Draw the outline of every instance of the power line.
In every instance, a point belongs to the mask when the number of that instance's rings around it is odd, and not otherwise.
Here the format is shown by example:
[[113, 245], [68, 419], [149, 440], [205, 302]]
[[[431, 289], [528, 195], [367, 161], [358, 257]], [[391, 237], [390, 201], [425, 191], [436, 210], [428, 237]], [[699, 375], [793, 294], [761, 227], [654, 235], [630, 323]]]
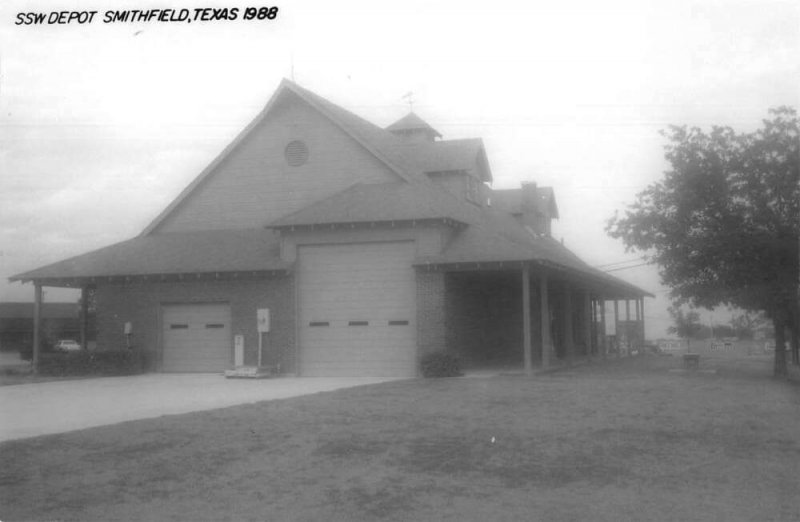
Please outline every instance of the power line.
[[604, 270], [606, 272], [611, 272], [628, 269], [634, 268], [647, 265], [650, 263], [641, 263], [634, 265], [621, 267]]
[[603, 264], [594, 266], [594, 268], [601, 268], [608, 267], [625, 264], [644, 260], [644, 257], [637, 257], [639, 258], [635, 258], [627, 260], [616, 262]]

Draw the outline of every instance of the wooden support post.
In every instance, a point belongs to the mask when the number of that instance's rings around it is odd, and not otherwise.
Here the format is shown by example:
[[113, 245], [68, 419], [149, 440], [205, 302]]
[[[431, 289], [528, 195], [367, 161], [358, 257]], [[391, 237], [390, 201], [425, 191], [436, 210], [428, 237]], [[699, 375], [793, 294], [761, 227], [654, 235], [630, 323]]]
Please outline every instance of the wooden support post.
[[590, 356], [592, 351], [591, 349], [592, 345], [592, 330], [591, 325], [592, 321], [591, 308], [591, 300], [588, 290], [584, 290], [582, 293], [582, 300], [581, 329], [583, 336], [584, 352], [584, 356]]
[[614, 317], [616, 350], [616, 356], [619, 357], [620, 355], [620, 344], [619, 311], [619, 301], [615, 299], [614, 304]]
[[539, 292], [540, 294], [541, 349], [541, 360], [542, 368], [548, 368], [550, 365], [550, 359], [552, 348], [551, 344], [550, 325], [550, 315], [548, 293], [548, 282], [547, 275], [543, 273], [540, 276]]
[[564, 281], [563, 290], [563, 330], [563, 337], [566, 357], [570, 364], [573, 362], [574, 356], [573, 318], [573, 307], [571, 290], [568, 284]]
[[641, 315], [639, 327], [640, 327], [640, 337], [643, 350], [646, 343], [645, 332], [644, 308], [644, 296], [640, 300], [640, 305]]
[[598, 308], [596, 299], [590, 299], [590, 312], [591, 316], [589, 325], [590, 327], [590, 331], [591, 343], [589, 347], [589, 354], [593, 356], [598, 355]]
[[80, 325], [80, 341], [82, 350], [88, 350], [88, 315], [89, 305], [88, 307], [89, 292], [87, 287], [83, 286], [81, 290]]
[[606, 322], [606, 318], [605, 299], [601, 295], [600, 300], [600, 343], [600, 349], [602, 357], [605, 358], [607, 354], [607, 345]]
[[631, 312], [630, 309], [630, 300], [626, 298], [625, 303], [625, 323], [624, 329], [626, 345], [626, 351], [625, 355], [630, 355], [631, 346], [630, 333]]
[[42, 320], [41, 313], [43, 296], [42, 285], [34, 283], [34, 294], [33, 327], [32, 365], [34, 373], [38, 373], [39, 359], [41, 347], [41, 324]]
[[524, 363], [526, 375], [532, 375], [532, 359], [531, 336], [530, 311], [530, 271], [529, 267], [526, 263], [522, 269], [522, 302], [523, 324], [523, 337]]

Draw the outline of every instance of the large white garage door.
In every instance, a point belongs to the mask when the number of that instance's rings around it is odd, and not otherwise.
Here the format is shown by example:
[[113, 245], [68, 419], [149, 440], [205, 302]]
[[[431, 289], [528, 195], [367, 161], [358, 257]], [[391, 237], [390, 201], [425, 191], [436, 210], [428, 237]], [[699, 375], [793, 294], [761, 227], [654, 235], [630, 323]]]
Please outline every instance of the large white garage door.
[[298, 248], [299, 268], [298, 281], [300, 333], [300, 372], [306, 376], [393, 376], [410, 377], [415, 375], [416, 352], [415, 297], [415, 280], [413, 267], [414, 245], [410, 242], [304, 246]]
[[230, 366], [232, 348], [230, 307], [226, 304], [194, 304], [190, 305], [163, 305], [162, 323], [163, 327], [163, 372], [221, 372]]

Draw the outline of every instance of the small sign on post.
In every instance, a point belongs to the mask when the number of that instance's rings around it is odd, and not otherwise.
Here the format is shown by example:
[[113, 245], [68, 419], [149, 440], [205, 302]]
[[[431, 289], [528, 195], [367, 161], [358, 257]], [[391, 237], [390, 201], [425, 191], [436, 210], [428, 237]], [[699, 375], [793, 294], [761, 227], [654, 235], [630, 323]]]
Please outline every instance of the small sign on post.
[[257, 328], [259, 333], [268, 333], [270, 330], [270, 309], [257, 309]]
[[244, 366], [244, 335], [238, 335], [234, 336], [234, 352], [235, 368], [225, 372], [226, 378], [245, 378], [258, 379], [267, 378], [272, 376], [271, 370], [262, 368], [263, 336], [270, 331], [270, 309], [257, 309], [257, 323], [258, 343], [257, 366]]
[[238, 368], [244, 366], [244, 336], [240, 334], [234, 335], [234, 366]]

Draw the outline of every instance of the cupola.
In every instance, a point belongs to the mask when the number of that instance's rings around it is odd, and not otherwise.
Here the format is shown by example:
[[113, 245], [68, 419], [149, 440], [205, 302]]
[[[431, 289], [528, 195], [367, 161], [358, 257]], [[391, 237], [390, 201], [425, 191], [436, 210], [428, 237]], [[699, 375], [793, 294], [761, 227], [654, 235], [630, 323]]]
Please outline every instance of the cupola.
[[386, 130], [410, 142], [433, 142], [437, 137], [441, 139], [442, 135], [412, 111], [407, 115], [387, 127]]

